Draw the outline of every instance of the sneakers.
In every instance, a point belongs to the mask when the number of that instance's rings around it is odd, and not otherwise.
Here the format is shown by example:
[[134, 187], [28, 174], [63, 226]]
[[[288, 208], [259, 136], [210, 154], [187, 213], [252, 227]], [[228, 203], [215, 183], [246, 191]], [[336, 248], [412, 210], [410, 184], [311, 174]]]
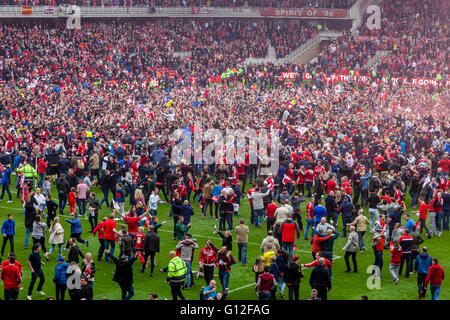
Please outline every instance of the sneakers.
[[153, 273], [150, 273], [150, 277], [153, 277]]
[[13, 203], [13, 201], [12, 200], [8, 200], [7, 203]]
[[442, 236], [442, 232], [439, 232], [438, 235], [440, 238]]
[[395, 284], [396, 286], [399, 281], [398, 277], [397, 279], [394, 279], [393, 282], [394, 286]]
[[27, 300], [32, 300], [32, 296], [28, 295], [27, 298]]
[[86, 247], [89, 247], [89, 243], [87, 239], [85, 242]]
[[281, 298], [284, 298], [285, 296], [283, 291], [280, 291]]
[[37, 291], [38, 294], [44, 295], [46, 294], [42, 291]]

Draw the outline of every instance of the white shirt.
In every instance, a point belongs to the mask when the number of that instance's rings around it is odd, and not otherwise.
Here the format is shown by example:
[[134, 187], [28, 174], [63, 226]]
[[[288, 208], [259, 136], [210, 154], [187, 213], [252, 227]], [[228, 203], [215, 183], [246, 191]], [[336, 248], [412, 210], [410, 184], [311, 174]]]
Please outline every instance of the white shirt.
[[37, 205], [35, 204], [34, 206], [36, 210], [40, 210], [41, 212], [43, 209], [43, 205], [46, 203], [45, 198], [43, 194], [38, 194], [40, 195], [35, 194], [34, 197], [36, 199], [37, 203]]
[[162, 202], [159, 197], [159, 195], [153, 193], [150, 195], [149, 202], [149, 206], [148, 204], [149, 209], [153, 210], [157, 210], [157, 205]]

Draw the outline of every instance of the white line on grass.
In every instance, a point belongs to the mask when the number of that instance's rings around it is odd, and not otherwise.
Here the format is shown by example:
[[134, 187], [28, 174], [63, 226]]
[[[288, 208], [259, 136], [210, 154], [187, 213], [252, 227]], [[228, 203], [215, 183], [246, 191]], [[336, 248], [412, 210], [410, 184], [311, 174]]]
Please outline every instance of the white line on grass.
[[255, 286], [257, 284], [253, 283], [250, 283], [252, 284], [248, 284], [244, 286], [228, 291], [228, 293], [229, 293], [243, 289], [251, 286]]

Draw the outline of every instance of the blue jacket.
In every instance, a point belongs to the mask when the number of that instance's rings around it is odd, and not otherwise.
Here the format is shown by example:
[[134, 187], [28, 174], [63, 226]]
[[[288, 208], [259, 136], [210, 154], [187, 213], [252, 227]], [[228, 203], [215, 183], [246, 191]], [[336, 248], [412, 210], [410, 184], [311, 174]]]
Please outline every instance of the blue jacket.
[[1, 228], [1, 230], [2, 234], [11, 235], [15, 236], [15, 222], [14, 220], [10, 221], [8, 218], [3, 224]]
[[[322, 250], [325, 251], [333, 251], [334, 243], [335, 239], [341, 234], [339, 232], [335, 230], [333, 235], [326, 241], [322, 243]], [[312, 229], [315, 231], [313, 232], [317, 234], [321, 237], [323, 237], [327, 236], [327, 234], [323, 234], [318, 231], [317, 229]]]
[[216, 185], [212, 190], [212, 196], [217, 196], [218, 198], [221, 194], [221, 190], [222, 192], [223, 187], [219, 185]]
[[[125, 196], [124, 192], [122, 188], [120, 188], [115, 190], [114, 199], [117, 202], [125, 202]], [[117, 194], [121, 194], [120, 195], [118, 198]]]
[[67, 222], [71, 224], [71, 234], [80, 234], [82, 233], [82, 229], [81, 222], [79, 218], [74, 218], [72, 221], [68, 219], [66, 219]]
[[353, 213], [353, 206], [352, 202], [348, 201], [344, 201], [341, 205], [340, 210], [341, 208], [341, 213], [343, 218], [347, 218], [347, 219], [352, 217]]
[[371, 171], [369, 170], [366, 174], [365, 176], [361, 176], [360, 178], [361, 184], [361, 190], [367, 190], [369, 188], [368, 179], [369, 179], [371, 175]]
[[0, 184], [7, 183], [5, 184], [10, 184], [10, 178], [11, 170], [12, 169], [8, 168], [2, 172], [1, 175], [1, 179]]
[[172, 202], [172, 205], [176, 208], [180, 210], [180, 215], [184, 217], [184, 222], [182, 223], [186, 225], [190, 223], [190, 216], [194, 214], [193, 209], [190, 205], [178, 205], [174, 202]]
[[278, 266], [276, 262], [274, 262], [270, 264], [269, 268], [269, 272], [274, 275], [276, 281], [278, 281], [278, 280], [280, 276], [280, 271]]
[[417, 256], [415, 260], [414, 269], [417, 273], [422, 274], [428, 274], [428, 271], [432, 264], [432, 257], [427, 253], [420, 253], [419, 256]]
[[53, 278], [53, 282], [54, 282], [57, 284], [65, 284], [67, 283], [66, 272], [69, 267], [69, 264], [65, 262], [56, 265], [55, 269], [55, 273]]
[[321, 206], [317, 206], [315, 207], [314, 208], [314, 214], [315, 222], [320, 222], [321, 218], [327, 216], [327, 212], [325, 208], [326, 207]]

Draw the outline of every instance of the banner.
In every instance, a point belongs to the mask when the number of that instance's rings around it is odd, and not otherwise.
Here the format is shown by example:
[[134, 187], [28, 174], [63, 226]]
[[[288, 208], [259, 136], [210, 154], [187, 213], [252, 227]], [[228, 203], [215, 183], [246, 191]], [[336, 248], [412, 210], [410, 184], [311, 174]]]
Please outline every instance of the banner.
[[32, 14], [32, 7], [30, 6], [22, 6], [22, 13], [23, 15], [27, 15]]
[[286, 9], [264, 8], [260, 8], [260, 12], [261, 16], [268, 17], [272, 16], [293, 17], [317, 17], [338, 18], [347, 18], [348, 14], [348, 10], [326, 9]]
[[281, 72], [281, 79], [296, 79], [296, 72]]
[[54, 12], [54, 7], [50, 6], [46, 6], [44, 9], [44, 13], [49, 14], [53, 14]]

